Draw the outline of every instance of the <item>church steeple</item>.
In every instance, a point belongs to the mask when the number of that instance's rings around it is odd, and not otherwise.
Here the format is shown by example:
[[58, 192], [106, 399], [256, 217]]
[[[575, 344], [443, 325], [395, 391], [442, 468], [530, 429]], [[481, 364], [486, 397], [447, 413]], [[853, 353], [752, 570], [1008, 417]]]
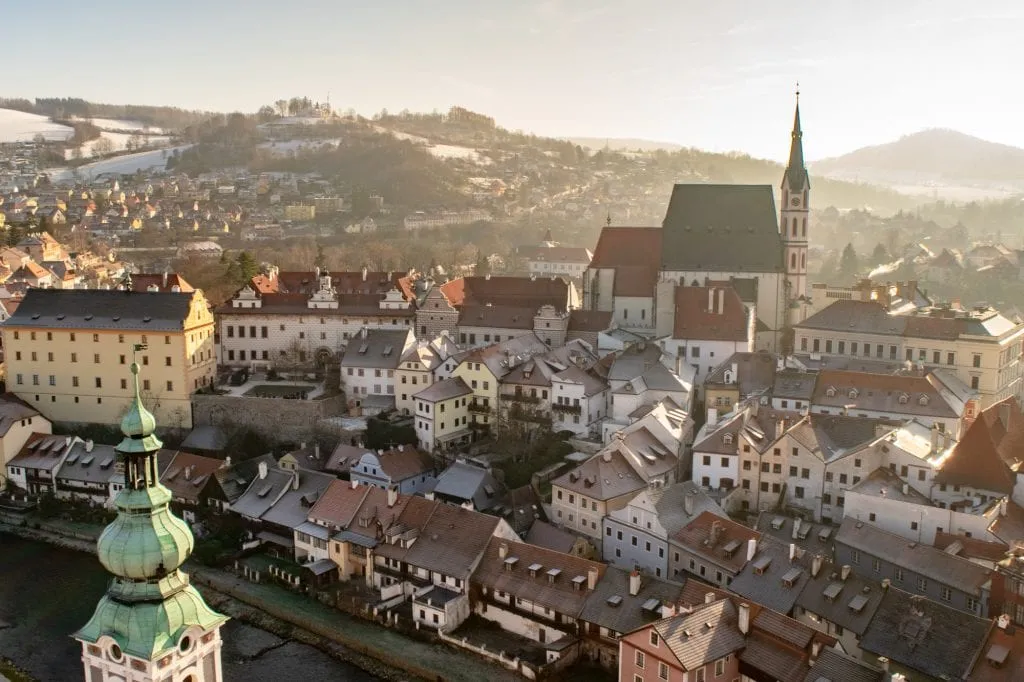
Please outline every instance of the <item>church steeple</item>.
[[805, 166], [802, 142], [802, 130], [799, 105], [799, 85], [796, 92], [796, 102], [788, 163], [781, 184], [780, 230], [784, 248], [786, 297], [790, 305], [792, 321], [799, 321], [800, 302], [806, 300], [807, 288], [807, 264], [810, 185], [809, 176]]
[[[121, 423], [123, 439], [115, 449], [123, 461], [125, 476], [124, 487], [115, 500], [118, 516], [101, 534], [97, 546], [99, 562], [114, 576], [89, 622], [73, 636], [81, 642], [87, 680], [128, 680], [143, 682], [170, 679], [190, 679], [196, 682], [218, 682], [222, 679], [219, 629], [228, 618], [212, 610], [189, 582], [188, 575], [179, 569], [192, 553], [194, 538], [186, 523], [170, 512], [171, 492], [158, 481], [157, 454], [163, 444], [155, 434], [157, 420], [143, 404], [139, 389], [139, 365], [134, 359], [131, 368], [135, 392]], [[133, 347], [133, 355], [146, 347], [140, 343]]]
[[789, 158], [782, 186], [792, 192], [799, 192], [810, 188], [809, 177], [805, 166], [802, 142], [802, 131], [799, 104], [799, 88], [796, 92], [796, 102]]

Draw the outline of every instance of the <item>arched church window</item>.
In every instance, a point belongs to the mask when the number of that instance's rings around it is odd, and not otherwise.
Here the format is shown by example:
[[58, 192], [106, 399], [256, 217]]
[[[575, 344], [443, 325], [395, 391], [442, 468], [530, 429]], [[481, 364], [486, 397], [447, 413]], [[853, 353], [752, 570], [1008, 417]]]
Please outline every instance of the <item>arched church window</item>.
[[807, 230], [807, 220], [805, 217], [802, 221], [802, 236], [806, 238]]
[[791, 269], [795, 269], [796, 267], [796, 254], [792, 252], [791, 257]]
[[806, 268], [806, 253], [802, 253], [801, 256], [801, 268]]
[[798, 220], [797, 218], [793, 218], [792, 221], [792, 235], [797, 237]]

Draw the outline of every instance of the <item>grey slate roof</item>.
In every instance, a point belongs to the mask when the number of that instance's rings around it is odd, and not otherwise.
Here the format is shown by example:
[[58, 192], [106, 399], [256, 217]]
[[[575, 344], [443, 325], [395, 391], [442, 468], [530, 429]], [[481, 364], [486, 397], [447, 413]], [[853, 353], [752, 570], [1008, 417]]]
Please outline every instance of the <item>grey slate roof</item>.
[[365, 338], [360, 334], [350, 339], [340, 363], [341, 368], [378, 368], [397, 369], [401, 361], [409, 333], [409, 329], [403, 328], [398, 330], [384, 329], [367, 329]]
[[[642, 576], [640, 589], [637, 595], [629, 595], [629, 580], [630, 572], [610, 565], [597, 583], [594, 591], [589, 594], [580, 615], [582, 621], [605, 627], [617, 633], [626, 633], [661, 618], [661, 604], [675, 604], [682, 593], [682, 585], [668, 582], [646, 575]], [[641, 608], [651, 600], [655, 600], [659, 603], [654, 611]], [[608, 603], [608, 599], [617, 595], [623, 600], [614, 606]]]
[[330, 485], [332, 481], [336, 480], [334, 476], [300, 468], [296, 470], [299, 483], [297, 489], [290, 486], [286, 491], [261, 517], [263, 521], [292, 529], [297, 528], [307, 521], [307, 517], [311, 508]]
[[[646, 494], [653, 503], [657, 514], [658, 522], [666, 532], [669, 537], [687, 525], [704, 511], [708, 511], [724, 518], [728, 515], [698, 484], [692, 481], [687, 481], [648, 491]], [[689, 494], [693, 500], [692, 514], [687, 514], [685, 508], [685, 499]]]
[[274, 504], [283, 494], [292, 483], [293, 477], [293, 472], [270, 467], [265, 478], [256, 477], [252, 479], [250, 485], [240, 497], [230, 505], [233, 512], [250, 519], [260, 519]]
[[418, 399], [431, 402], [433, 403], [451, 399], [460, 396], [467, 396], [472, 394], [472, 391], [461, 377], [453, 377], [439, 382], [435, 382], [421, 391], [412, 395], [413, 399]]
[[[761, 539], [754, 559], [746, 564], [729, 585], [729, 589], [736, 594], [754, 601], [781, 614], [787, 614], [791, 612], [810, 576], [810, 557], [797, 550], [797, 557], [793, 562], [789, 561], [789, 545], [769, 536]], [[758, 573], [756, 569], [765, 558], [770, 558], [770, 563]]]
[[663, 270], [769, 273], [783, 271], [783, 253], [772, 187], [767, 185], [676, 184], [673, 190], [663, 225], [661, 265]]
[[27, 440], [20, 452], [8, 462], [8, 466], [15, 466], [42, 471], [53, 471], [61, 462], [71, 440], [70, 436], [33, 433]]
[[885, 656], [894, 662], [935, 678], [954, 679], [965, 679], [984, 646], [994, 622], [940, 604], [895, 588], [889, 588], [860, 643], [861, 649], [877, 656]]
[[461, 579], [467, 579], [483, 555], [487, 545], [501, 520], [495, 517], [455, 506], [436, 503], [434, 510], [419, 536], [405, 555], [403, 560], [411, 565]]
[[869, 418], [833, 415], [809, 414], [792, 428], [789, 432], [793, 437], [825, 462], [830, 462], [868, 445], [879, 437], [879, 429], [889, 426], [895, 427], [894, 423], [886, 420]]
[[246, 490], [254, 478], [258, 477], [258, 469], [261, 462], [266, 464], [269, 469], [273, 469], [277, 466], [274, 458], [270, 453], [261, 456], [237, 462], [225, 469], [218, 470], [215, 474], [227, 501], [233, 504]]
[[890, 678], [881, 669], [844, 653], [838, 649], [830, 647], [823, 647], [818, 658], [807, 673], [804, 682], [885, 682]]
[[[504, 487], [486, 469], [463, 462], [455, 462], [438, 477], [433, 494], [459, 502], [472, 500], [475, 509], [483, 511], [488, 509], [495, 505], [500, 497], [504, 492]], [[492, 490], [494, 494], [488, 495], [485, 489], [488, 485]]]
[[[66, 458], [57, 473], [57, 481], [71, 481], [98, 484], [107, 484], [113, 478], [118, 476], [117, 466], [117, 456], [113, 446], [98, 444], [94, 445], [91, 451], [87, 451], [86, 443], [76, 439], [69, 450]], [[119, 475], [123, 477], [123, 472]]]
[[570, 553], [576, 541], [576, 536], [544, 521], [536, 520], [530, 528], [524, 540], [527, 543], [562, 553]]
[[218, 452], [224, 450], [228, 442], [227, 434], [221, 428], [211, 425], [202, 425], [194, 427], [178, 448], [182, 450], [192, 452], [196, 451], [200, 454], [204, 452]]
[[28, 290], [23, 300], [13, 315], [2, 324], [8, 327], [172, 331], [181, 331], [190, 312], [195, 293], [129, 292], [118, 290], [69, 290], [32, 288]]
[[[824, 562], [816, 577], [809, 575], [795, 603], [805, 610], [854, 633], [859, 637], [865, 632], [881, 602], [884, 593], [879, 584], [851, 572], [845, 580], [841, 580], [842, 568], [829, 562]], [[858, 596], [862, 597], [863, 606], [858, 609], [850, 608], [851, 601]]]
[[0, 394], [0, 438], [4, 437], [13, 425], [21, 420], [31, 418], [40, 414], [38, 411], [12, 393], [8, 393]]
[[931, 546], [909, 541], [902, 537], [882, 530], [871, 524], [847, 517], [843, 521], [834, 541], [871, 556], [880, 557], [893, 564], [923, 576], [940, 584], [949, 586], [967, 593], [980, 596], [982, 586], [991, 580], [992, 570]]

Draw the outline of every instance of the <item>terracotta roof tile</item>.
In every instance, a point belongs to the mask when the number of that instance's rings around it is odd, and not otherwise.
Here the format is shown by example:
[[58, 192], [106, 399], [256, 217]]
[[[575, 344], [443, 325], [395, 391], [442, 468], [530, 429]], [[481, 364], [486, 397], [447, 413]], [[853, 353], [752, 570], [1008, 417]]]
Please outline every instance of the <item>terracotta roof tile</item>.
[[[682, 339], [744, 342], [750, 338], [749, 317], [746, 307], [732, 287], [699, 287], [677, 286], [675, 298], [675, 317], [673, 338]], [[709, 307], [709, 300], [713, 297], [713, 303]]]

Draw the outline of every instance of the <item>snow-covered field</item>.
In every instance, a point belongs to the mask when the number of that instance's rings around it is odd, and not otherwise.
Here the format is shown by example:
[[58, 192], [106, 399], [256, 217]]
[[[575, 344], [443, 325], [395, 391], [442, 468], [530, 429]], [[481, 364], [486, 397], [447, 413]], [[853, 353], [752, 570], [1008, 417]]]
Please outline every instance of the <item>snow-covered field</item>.
[[259, 144], [260, 148], [266, 149], [277, 156], [281, 156], [297, 152], [303, 149], [314, 150], [327, 146], [333, 148], [338, 146], [341, 142], [341, 138], [332, 138], [328, 139], [303, 139], [270, 141]]
[[148, 151], [111, 158], [82, 165], [76, 169], [62, 168], [49, 169], [43, 172], [49, 173], [52, 182], [66, 182], [74, 179], [77, 171], [77, 175], [82, 178], [91, 178], [106, 174], [131, 174], [144, 170], [158, 170], [166, 167], [167, 160], [174, 151], [185, 151], [190, 145]]
[[[81, 146], [81, 158], [90, 158], [96, 155], [94, 149], [98, 142], [103, 138], [111, 141], [111, 151], [117, 152], [127, 150], [127, 144], [134, 134], [108, 132], [102, 131], [99, 138], [87, 142]], [[167, 145], [171, 138], [166, 136], [148, 135], [137, 135], [142, 143], [154, 147], [162, 147]], [[75, 158], [72, 150], [65, 150], [65, 159]]]
[[45, 139], [52, 141], [63, 141], [72, 136], [74, 132], [72, 128], [51, 122], [47, 117], [8, 109], [0, 109], [0, 143], [9, 143], [25, 141], [32, 141], [36, 135], [42, 134]]
[[402, 132], [388, 129], [380, 126], [375, 126], [377, 132], [389, 134], [400, 140], [407, 140], [415, 144], [425, 146], [427, 151], [437, 158], [444, 159], [459, 159], [471, 161], [479, 165], [489, 165], [493, 163], [491, 159], [481, 154], [475, 149], [453, 145], [439, 144], [432, 144], [428, 139]]
[[102, 130], [128, 130], [144, 132], [151, 134], [163, 134], [165, 131], [159, 127], [149, 126], [138, 121], [116, 119], [96, 118], [91, 118], [91, 122]]

